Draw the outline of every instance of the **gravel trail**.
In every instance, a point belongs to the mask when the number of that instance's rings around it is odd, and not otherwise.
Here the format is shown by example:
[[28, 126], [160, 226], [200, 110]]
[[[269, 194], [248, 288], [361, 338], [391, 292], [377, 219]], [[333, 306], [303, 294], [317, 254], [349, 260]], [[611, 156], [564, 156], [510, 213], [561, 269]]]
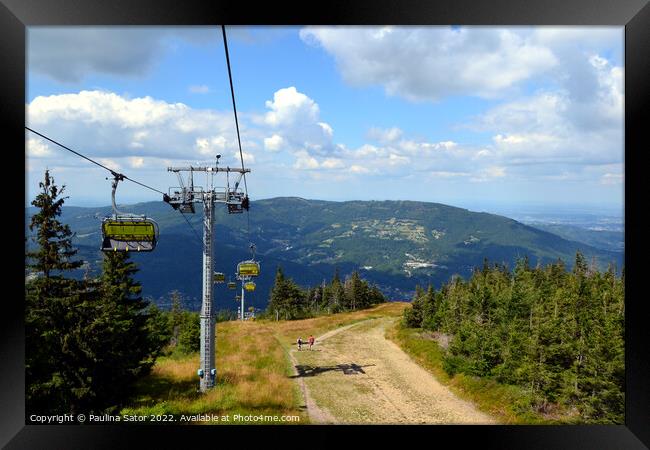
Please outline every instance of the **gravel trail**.
[[301, 385], [312, 423], [389, 424], [492, 424], [497, 423], [493, 418], [477, 410], [474, 405], [455, 396], [450, 390], [435, 379], [433, 375], [418, 365], [394, 343], [385, 338], [385, 329], [395, 321], [394, 317], [368, 320], [331, 331], [317, 338], [313, 350], [290, 351], [296, 372], [294, 376]]

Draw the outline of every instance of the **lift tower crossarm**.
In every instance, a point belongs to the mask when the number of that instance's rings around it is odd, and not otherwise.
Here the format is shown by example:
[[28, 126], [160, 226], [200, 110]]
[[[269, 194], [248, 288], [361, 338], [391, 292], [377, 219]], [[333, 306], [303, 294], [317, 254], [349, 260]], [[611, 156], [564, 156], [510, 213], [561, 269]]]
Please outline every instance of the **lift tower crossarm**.
[[191, 171], [218, 172], [225, 172], [246, 173], [250, 173], [251, 169], [247, 169], [224, 167], [226, 168], [219, 167], [197, 166], [198, 167], [191, 166], [186, 167], [168, 167], [168, 172]]

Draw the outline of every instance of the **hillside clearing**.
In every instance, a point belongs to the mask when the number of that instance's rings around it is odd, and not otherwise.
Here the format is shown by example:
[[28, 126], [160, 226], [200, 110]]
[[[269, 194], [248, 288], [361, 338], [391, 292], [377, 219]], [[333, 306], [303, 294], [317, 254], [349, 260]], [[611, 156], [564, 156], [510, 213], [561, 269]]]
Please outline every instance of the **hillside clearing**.
[[384, 317], [372, 319], [336, 330], [319, 337], [313, 350], [292, 351], [298, 363], [296, 378], [305, 384], [309, 394], [318, 406], [334, 417], [337, 423], [406, 424], [488, 424], [496, 423], [495, 419], [477, 410], [472, 404], [457, 397], [428, 372], [413, 361], [396, 345], [385, 338], [386, 328], [392, 326], [396, 318]]
[[291, 423], [309, 423], [310, 419], [306, 409], [311, 405], [305, 403], [303, 394], [292, 376], [296, 374], [289, 353], [299, 334], [305, 338], [311, 333], [317, 336], [340, 327], [374, 317], [399, 316], [406, 304], [400, 303], [387, 303], [371, 309], [295, 321], [222, 322], [217, 325], [216, 351], [217, 367], [217, 387], [204, 395], [197, 393], [198, 379], [196, 373], [199, 362], [198, 354], [159, 358], [150, 374], [138, 384], [137, 392], [127, 407], [122, 409], [119, 413], [132, 415], [167, 414], [181, 415], [210, 414], [229, 416], [229, 420], [209, 423], [248, 423], [244, 421], [233, 421], [234, 414], [248, 415], [252, 414], [298, 416], [299, 420]]

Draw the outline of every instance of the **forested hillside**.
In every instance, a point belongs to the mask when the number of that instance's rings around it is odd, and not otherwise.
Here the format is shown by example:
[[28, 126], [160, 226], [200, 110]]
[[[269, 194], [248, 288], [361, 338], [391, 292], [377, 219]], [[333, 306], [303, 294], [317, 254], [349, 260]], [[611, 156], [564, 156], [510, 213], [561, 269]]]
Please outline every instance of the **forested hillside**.
[[567, 272], [563, 263], [531, 267], [526, 259], [520, 260], [513, 271], [498, 264], [477, 269], [467, 281], [457, 277], [437, 290], [430, 288], [425, 292], [419, 287], [411, 307], [404, 312], [404, 325], [430, 330], [445, 352], [444, 367], [448, 374], [460, 373], [493, 379], [501, 383], [521, 386], [530, 394], [528, 405], [538, 412], [568, 416], [576, 415], [582, 421], [590, 423], [624, 423], [624, 274], [618, 277], [613, 269], [602, 272], [590, 266], [582, 255], [577, 254], [572, 272]]
[[[250, 257], [249, 242], [255, 243], [262, 268], [255, 293], [248, 297], [249, 304], [259, 308], [266, 308], [277, 267], [281, 268], [301, 286], [313, 286], [331, 278], [337, 267], [343, 275], [356, 270], [391, 299], [408, 299], [415, 284], [439, 286], [455, 274], [469, 276], [474, 267], [480, 266], [484, 258], [513, 267], [516, 258], [528, 256], [532, 264], [551, 262], [561, 258], [570, 269], [576, 251], [581, 250], [590, 262], [593, 257], [602, 271], [612, 261], [621, 267], [622, 253], [597, 249], [586, 244], [568, 240], [498, 215], [474, 212], [442, 204], [408, 201], [359, 201], [337, 202], [310, 200], [292, 197], [252, 201], [250, 215], [228, 215], [223, 208], [216, 208], [215, 253], [215, 270], [232, 277], [237, 263]], [[190, 228], [181, 215], [161, 201], [119, 207], [124, 211], [148, 215], [160, 224], [160, 241], [154, 253], [132, 256], [140, 269], [137, 276], [143, 287], [143, 293], [169, 305], [169, 292], [177, 288], [191, 301], [188, 307], [199, 308], [201, 291], [201, 243], [195, 232], [201, 230], [202, 210], [186, 216], [194, 229]], [[110, 214], [110, 208], [83, 208], [65, 206], [61, 218], [76, 234], [73, 241], [91, 274], [98, 273], [102, 258], [99, 250], [101, 218]], [[217, 309], [235, 308], [234, 294], [219, 285], [215, 295]]]
[[372, 286], [360, 277], [359, 273], [355, 271], [342, 280], [337, 270], [329, 283], [324, 283], [305, 289], [300, 288], [292, 279], [285, 276], [282, 268], [278, 268], [266, 312], [267, 317], [279, 319], [295, 319], [312, 317], [320, 315], [365, 309], [386, 302], [386, 298], [376, 286]]

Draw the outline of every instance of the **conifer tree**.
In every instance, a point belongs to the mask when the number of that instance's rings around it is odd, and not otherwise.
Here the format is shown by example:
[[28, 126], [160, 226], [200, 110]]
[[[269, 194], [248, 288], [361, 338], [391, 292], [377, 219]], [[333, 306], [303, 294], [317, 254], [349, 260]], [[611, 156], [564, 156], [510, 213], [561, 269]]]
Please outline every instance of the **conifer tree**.
[[200, 317], [197, 312], [183, 311], [181, 314], [177, 348], [180, 353], [185, 354], [195, 353], [200, 351]]
[[87, 339], [92, 346], [96, 348], [94, 359], [96, 363], [93, 368], [94, 378], [93, 386], [97, 392], [97, 404], [106, 407], [117, 407], [131, 391], [136, 380], [149, 372], [159, 354], [166, 343], [150, 332], [154, 318], [147, 313], [148, 302], [141, 297], [141, 286], [134, 278], [137, 268], [129, 258], [128, 253], [113, 252], [104, 254], [103, 273], [101, 279], [101, 303], [89, 330]]
[[[283, 272], [282, 268], [278, 266], [275, 277], [274, 284], [271, 290], [268, 304], [267, 309], [273, 313], [278, 312], [284, 312], [286, 308], [286, 297], [287, 297], [284, 273]], [[284, 313], [281, 315], [284, 316]]]
[[369, 302], [368, 305], [370, 306], [385, 302], [387, 301], [385, 297], [378, 287], [374, 285], [369, 288], [369, 292], [368, 294], [369, 298]]
[[413, 299], [411, 303], [411, 308], [406, 310], [404, 314], [404, 324], [409, 327], [413, 327], [416, 328], [421, 327], [423, 318], [423, 311], [424, 293], [421, 287], [418, 285], [415, 292]]
[[365, 308], [368, 304], [367, 285], [361, 280], [357, 271], [353, 271], [346, 283], [345, 295], [346, 299], [346, 307], [354, 310], [358, 308]]
[[128, 263], [126, 254], [109, 254], [105, 256], [104, 272], [100, 280], [76, 280], [63, 275], [81, 267], [82, 262], [70, 259], [77, 253], [71, 243], [72, 231], [58, 220], [65, 199], [46, 170], [44, 181], [40, 183], [41, 191], [32, 204], [40, 209], [32, 218], [30, 229], [35, 232], [36, 249], [27, 253], [27, 266], [41, 274], [26, 284], [26, 393], [27, 413], [96, 413], [113, 411], [125, 401], [133, 382], [150, 368], [157, 353], [164, 343], [162, 334], [156, 334], [155, 326], [144, 311], [148, 303], [140, 297], [141, 287], [131, 278], [136, 270], [132, 263]]
[[74, 366], [74, 356], [67, 348], [67, 343], [75, 329], [83, 321], [78, 307], [87, 295], [92, 295], [92, 288], [85, 282], [65, 277], [72, 271], [81, 267], [82, 261], [72, 259], [76, 253], [71, 241], [73, 235], [68, 226], [60, 222], [61, 209], [67, 197], [62, 197], [65, 187], [58, 188], [47, 169], [43, 181], [38, 184], [41, 190], [32, 203], [39, 211], [32, 216], [29, 229], [36, 234], [32, 239], [36, 246], [34, 250], [26, 252], [26, 266], [36, 273], [36, 277], [26, 283], [25, 309], [26, 413], [44, 413], [71, 412], [77, 403], [78, 395], [83, 395], [77, 382], [79, 377]]
[[306, 295], [296, 284], [293, 280], [285, 278], [284, 274], [280, 266], [276, 272], [275, 282], [270, 294], [270, 300], [267, 309], [273, 316], [277, 310], [279, 318], [288, 319], [294, 319], [304, 317], [309, 314], [305, 305], [306, 299]]
[[332, 280], [330, 284], [330, 309], [332, 313], [343, 311], [345, 308], [345, 291], [339, 275], [339, 271], [338, 266], [335, 270], [335, 273]]
[[443, 366], [451, 375], [460, 372], [478, 376], [490, 377], [502, 383], [518, 385], [526, 390], [531, 411], [544, 412], [559, 406], [561, 410], [578, 410], [586, 423], [622, 423], [624, 406], [624, 271], [619, 279], [613, 267], [602, 273], [588, 266], [584, 257], [579, 252], [572, 270], [568, 271], [561, 260], [543, 267], [539, 262], [533, 269], [526, 259], [519, 259], [512, 273], [502, 266], [489, 267], [485, 261], [481, 270], [475, 270], [467, 283], [455, 277], [433, 294], [433, 309], [429, 310], [430, 288], [425, 295], [419, 288], [411, 308], [404, 309], [404, 322], [417, 327], [417, 315], [422, 313], [422, 327], [449, 334], [451, 341], [443, 359]]

